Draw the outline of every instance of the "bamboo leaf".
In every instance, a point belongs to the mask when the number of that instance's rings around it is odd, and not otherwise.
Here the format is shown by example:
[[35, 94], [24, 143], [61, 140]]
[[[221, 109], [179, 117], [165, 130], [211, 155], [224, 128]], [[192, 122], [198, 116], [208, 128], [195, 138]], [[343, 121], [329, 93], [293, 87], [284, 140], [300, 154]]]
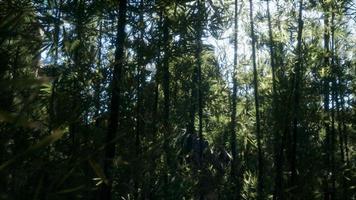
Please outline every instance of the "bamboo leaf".
[[83, 185], [82, 185], [72, 188], [65, 189], [60, 191], [56, 192], [56, 194], [63, 194], [75, 192], [84, 188], [86, 186]]
[[108, 185], [109, 184], [107, 179], [102, 169], [98, 163], [94, 160], [93, 159], [89, 159], [89, 163], [92, 168], [96, 174], [100, 179], [99, 183], [100, 181], [100, 183], [103, 182]]

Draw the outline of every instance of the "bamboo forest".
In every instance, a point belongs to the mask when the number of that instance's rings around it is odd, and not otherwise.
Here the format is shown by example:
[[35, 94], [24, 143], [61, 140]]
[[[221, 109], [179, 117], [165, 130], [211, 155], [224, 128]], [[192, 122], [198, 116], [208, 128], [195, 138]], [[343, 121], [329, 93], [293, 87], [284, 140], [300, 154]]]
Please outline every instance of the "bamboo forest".
[[0, 0], [0, 200], [221, 200], [356, 200], [356, 0]]

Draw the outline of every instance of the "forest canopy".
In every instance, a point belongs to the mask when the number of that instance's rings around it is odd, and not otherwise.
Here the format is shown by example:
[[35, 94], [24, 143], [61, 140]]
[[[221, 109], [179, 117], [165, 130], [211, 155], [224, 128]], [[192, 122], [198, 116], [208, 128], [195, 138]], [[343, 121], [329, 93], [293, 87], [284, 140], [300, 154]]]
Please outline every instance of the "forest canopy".
[[84, 199], [88, 200], [175, 199], [299, 200], [312, 199], [339, 200], [356, 199], [356, 193], [356, 1], [350, 0], [106, 0], [0, 0], [0, 200], [37, 200]]

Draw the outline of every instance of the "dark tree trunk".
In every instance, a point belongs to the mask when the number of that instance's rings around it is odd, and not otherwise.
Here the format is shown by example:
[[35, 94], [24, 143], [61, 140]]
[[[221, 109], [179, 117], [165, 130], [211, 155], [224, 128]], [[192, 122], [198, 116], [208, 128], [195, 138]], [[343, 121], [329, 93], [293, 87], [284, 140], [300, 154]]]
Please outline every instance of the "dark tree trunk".
[[342, 129], [344, 140], [345, 157], [346, 165], [349, 166], [350, 166], [350, 160], [348, 142], [348, 132], [346, 124], [346, 118], [345, 114], [346, 110], [345, 105], [345, 100], [343, 96], [341, 98], [341, 109], [343, 117], [342, 125]]
[[237, 165], [238, 163], [237, 147], [236, 134], [236, 126], [237, 122], [236, 120], [237, 98], [237, 55], [238, 41], [237, 43], [238, 35], [238, 0], [235, 0], [234, 21], [234, 63], [232, 76], [233, 84], [233, 88], [231, 102], [231, 134], [230, 141], [232, 158], [231, 165], [231, 179], [234, 186], [233, 196], [237, 199], [241, 199], [240, 190], [240, 178], [242, 171], [238, 169]]
[[[324, 84], [323, 82], [324, 90], [324, 101], [325, 121], [324, 123], [326, 132], [325, 145], [325, 162], [326, 172], [324, 186], [325, 194], [324, 199], [327, 200], [331, 199], [332, 193], [331, 189], [329, 186], [329, 177], [328, 177], [331, 170], [331, 135], [329, 119], [330, 119], [330, 110], [329, 106], [330, 102], [330, 86], [329, 88], [330, 81], [330, 77], [327, 73], [325, 78], [324, 76]], [[330, 50], [329, 46], [330, 40], [330, 34], [329, 27], [330, 29], [329, 14], [328, 5], [324, 5], [324, 46], [325, 50], [324, 65], [325, 68], [330, 68]]]
[[[347, 133], [345, 112], [345, 108], [344, 104], [345, 104], [344, 96], [342, 93], [338, 96], [340, 96], [340, 112], [341, 118], [339, 124], [339, 137], [342, 138], [343, 144], [343, 163], [344, 163], [343, 168], [344, 169], [343, 172], [343, 199], [347, 199], [348, 195], [348, 184], [349, 186], [347, 179], [346, 180], [347, 173], [345, 169], [350, 166], [349, 156], [348, 149], [348, 140]], [[339, 84], [342, 85], [342, 81], [343, 82], [341, 78], [339, 78]]]
[[332, 105], [331, 112], [331, 129], [332, 127], [331, 134], [331, 171], [332, 175], [331, 178], [332, 184], [331, 195], [331, 199], [335, 199], [336, 197], [336, 177], [335, 156], [336, 138], [335, 117], [335, 104], [337, 103], [336, 86], [336, 72], [335, 68], [334, 49], [334, 24], [335, 14], [332, 6], [331, 8], [331, 25], [330, 29], [331, 33], [331, 63], [330, 67], [332, 83], [331, 93], [332, 97], [332, 102], [331, 107]]
[[[98, 77], [101, 77], [97, 75], [97, 77], [95, 80], [95, 86], [94, 84], [95, 92], [94, 102], [95, 110], [94, 117], [97, 118], [99, 117], [100, 110], [101, 96], [100, 98], [101, 90], [101, 78]], [[98, 44], [97, 52], [98, 50], [97, 56], [97, 60], [96, 67], [99, 72], [100, 73], [101, 73], [102, 57], [102, 35], [102, 23], [100, 18], [99, 21], [99, 34], [97, 42]]]
[[104, 172], [108, 180], [106, 184], [102, 184], [100, 190], [100, 194], [99, 199], [106, 200], [112, 200], [112, 193], [111, 193], [113, 177], [112, 170], [113, 166], [113, 162], [115, 155], [115, 140], [118, 129], [119, 116], [120, 96], [120, 88], [121, 76], [124, 64], [124, 43], [126, 36], [125, 32], [126, 16], [127, 0], [120, 0], [118, 3], [118, 15], [117, 34], [115, 56], [115, 60], [113, 74], [113, 78], [111, 84], [111, 93], [110, 112], [106, 140], [106, 144], [104, 162]]
[[258, 172], [257, 198], [260, 200], [264, 199], [264, 187], [263, 172], [264, 168], [263, 159], [262, 146], [261, 141], [262, 139], [260, 127], [260, 118], [259, 101], [258, 80], [256, 58], [256, 40], [254, 30], [253, 8], [253, 5], [252, 0], [249, 0], [250, 10], [250, 24], [251, 28], [252, 48], [252, 54], [253, 70], [253, 74], [254, 96], [255, 101], [256, 129], [257, 146], [258, 150]]
[[303, 21], [302, 17], [303, 5], [303, 0], [300, 0], [299, 3], [298, 29], [296, 55], [297, 53], [297, 61], [294, 67], [293, 88], [293, 113], [292, 126], [291, 149], [290, 161], [291, 173], [291, 186], [292, 190], [291, 193], [293, 198], [297, 198], [298, 194], [296, 192], [298, 188], [297, 179], [297, 157], [298, 135], [298, 127], [300, 124], [300, 90], [301, 74], [303, 58], [302, 53], [302, 43]]
[[[153, 144], [156, 144], [158, 135], [157, 136], [158, 130], [158, 128], [160, 124], [160, 120], [158, 120], [159, 96], [159, 87], [161, 80], [160, 76], [161, 76], [162, 61], [161, 54], [162, 40], [163, 38], [161, 34], [158, 34], [157, 46], [156, 67], [156, 72], [154, 78], [154, 90], [153, 107], [152, 111], [151, 134], [151, 140]], [[146, 189], [144, 198], [149, 199], [155, 199], [156, 197], [156, 192], [154, 187], [151, 187], [155, 184], [156, 178], [155, 174], [156, 172], [157, 158], [159, 155], [154, 151], [152, 151], [151, 154], [152, 161], [150, 165], [149, 180], [149, 184]], [[163, 16], [162, 11], [159, 11], [158, 29], [159, 31], [162, 29], [163, 25]]]
[[166, 196], [171, 194], [169, 185], [169, 173], [172, 169], [172, 160], [170, 156], [169, 135], [170, 137], [170, 119], [169, 121], [170, 115], [170, 83], [169, 60], [170, 52], [169, 45], [169, 20], [167, 16], [163, 14], [164, 18], [163, 25], [163, 48], [164, 54], [162, 66], [162, 73], [163, 77], [162, 83], [164, 100], [163, 115], [163, 126], [164, 142], [163, 146], [165, 155], [164, 156], [165, 160], [164, 181], [166, 186], [165, 195]]
[[164, 140], [164, 146], [166, 154], [167, 164], [168, 166], [169, 164], [169, 154], [168, 139], [170, 132], [169, 117], [170, 119], [170, 82], [169, 61], [169, 56], [170, 58], [169, 51], [169, 21], [168, 17], [165, 16], [163, 27], [163, 49], [164, 53], [162, 69], [163, 77], [163, 81], [162, 85], [163, 87], [164, 103], [163, 118]]
[[[201, 19], [198, 19], [196, 41], [197, 45], [195, 57], [196, 61], [197, 72], [198, 86], [197, 85], [198, 93], [197, 92], [198, 100], [198, 126], [199, 148], [199, 165], [201, 172], [204, 172], [203, 161], [203, 136], [202, 132], [203, 124], [202, 126], [203, 114], [203, 107], [202, 102], [203, 104], [202, 85], [202, 71], [201, 67], [202, 63], [201, 59], [202, 49], [202, 40], [201, 42], [202, 34], [202, 21], [201, 17], [203, 16], [203, 12], [204, 0], [198, 0], [198, 17]], [[204, 193], [202, 174], [201, 174], [199, 178], [200, 192], [200, 200], [204, 199], [205, 194]]]
[[[284, 141], [282, 136], [279, 130], [284, 130], [276, 126], [280, 124], [280, 118], [279, 120], [277, 108], [278, 103], [276, 87], [277, 87], [276, 76], [275, 72], [277, 67], [276, 63], [277, 55], [274, 48], [275, 44], [274, 43], [272, 26], [271, 21], [270, 9], [269, 0], [267, 0], [267, 9], [269, 41], [270, 58], [271, 62], [272, 76], [272, 95], [273, 97], [272, 102], [273, 127], [274, 137], [274, 156], [275, 174], [275, 178], [273, 198], [274, 200], [278, 200], [282, 199], [282, 195], [283, 187], [282, 189], [283, 173], [282, 169], [283, 167], [283, 149], [284, 149], [283, 145]], [[279, 148], [282, 148], [282, 152], [280, 152]]]
[[135, 192], [134, 190], [134, 198], [138, 200], [139, 194], [139, 189], [141, 186], [141, 178], [142, 174], [140, 172], [142, 171], [141, 164], [141, 139], [145, 130], [144, 126], [144, 121], [143, 117], [144, 117], [143, 95], [143, 91], [145, 86], [145, 69], [143, 57], [143, 48], [144, 42], [143, 37], [145, 29], [144, 20], [144, 4], [143, 0], [140, 1], [139, 10], [140, 14], [139, 15], [139, 25], [140, 23], [139, 32], [139, 43], [137, 51], [137, 66], [136, 89], [137, 94], [136, 105], [136, 127], [135, 150], [136, 154], [135, 167], [136, 170], [133, 172]]

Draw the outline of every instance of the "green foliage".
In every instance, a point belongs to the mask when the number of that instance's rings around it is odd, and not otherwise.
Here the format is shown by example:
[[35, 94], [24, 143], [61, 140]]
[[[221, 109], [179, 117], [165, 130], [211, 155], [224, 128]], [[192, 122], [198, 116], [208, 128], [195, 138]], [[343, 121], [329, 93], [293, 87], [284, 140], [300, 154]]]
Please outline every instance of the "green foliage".
[[[286, 199], [327, 199], [327, 194], [336, 199], [355, 199], [355, 133], [355, 55], [354, 6], [351, 1], [307, 1], [303, 3], [301, 54], [297, 51], [298, 13], [296, 2], [270, 0], [272, 39], [269, 34], [266, 1], [253, 1], [256, 15], [254, 19], [257, 51], [257, 74], [259, 82], [259, 96], [254, 97], [249, 16], [246, 1], [238, 1], [238, 30], [236, 76], [237, 84], [236, 133], [231, 133], [233, 51], [230, 43], [234, 16], [234, 2], [217, 0], [183, 1], [129, 1], [126, 16], [125, 36], [117, 34], [118, 14], [118, 1], [8, 0], [0, 3], [0, 199], [99, 199], [100, 188], [104, 185], [112, 185], [112, 199], [221, 199], [235, 199], [237, 182], [231, 175], [232, 156], [230, 135], [236, 134], [237, 166], [242, 199], [256, 199], [258, 195], [258, 153], [254, 98], [260, 99], [261, 148], [263, 153], [265, 198], [272, 200], [279, 188]], [[116, 49], [124, 36], [124, 66], [120, 71], [118, 130], [111, 142], [106, 140], [111, 108], [114, 67], [119, 62]], [[297, 178], [292, 186], [293, 127], [297, 127], [296, 162]], [[104, 164], [107, 157], [105, 151], [112, 143], [116, 148], [111, 170]], [[198, 135], [199, 124], [199, 95], [202, 103], [202, 136]], [[300, 95], [296, 111], [294, 96], [298, 91]], [[282, 187], [276, 188], [279, 171], [281, 176]], [[296, 76], [296, 65], [301, 63], [300, 77]], [[298, 78], [300, 86], [296, 90], [295, 83]], [[295, 116], [299, 119], [297, 125], [293, 124]], [[193, 120], [193, 132], [188, 128]], [[201, 75], [201, 82], [197, 81], [197, 74]], [[276, 65], [271, 66], [271, 55]], [[197, 72], [199, 62], [202, 70]], [[198, 51], [200, 40], [202, 49]]]

